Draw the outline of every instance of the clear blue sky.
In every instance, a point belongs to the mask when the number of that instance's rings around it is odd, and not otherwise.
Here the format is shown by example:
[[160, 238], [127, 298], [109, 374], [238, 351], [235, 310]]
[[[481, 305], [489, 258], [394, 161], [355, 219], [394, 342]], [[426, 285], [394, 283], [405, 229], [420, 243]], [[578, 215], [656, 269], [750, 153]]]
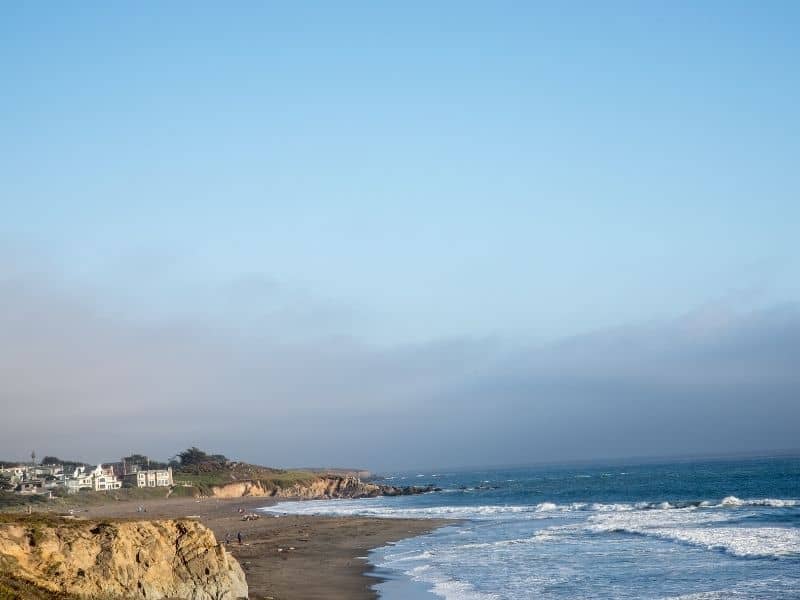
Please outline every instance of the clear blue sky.
[[395, 8], [367, 3], [281, 7], [259, 2], [224, 5], [189, 3], [5, 5], [0, 20], [2, 203], [1, 235], [12, 241], [41, 245], [54, 254], [67, 274], [124, 290], [143, 285], [126, 268], [141, 256], [171, 265], [163, 280], [144, 282], [155, 287], [149, 304], [184, 303], [183, 289], [259, 275], [324, 302], [348, 307], [362, 314], [363, 335], [382, 340], [519, 331], [549, 337], [684, 311], [753, 285], [779, 300], [798, 293], [800, 106], [798, 20], [800, 8], [793, 2], [573, 3], [407, 3]]
[[269, 315], [281, 315], [274, 334], [293, 339], [340, 334], [383, 347], [458, 338], [493, 338], [537, 343], [612, 327], [678, 317], [712, 304], [734, 302], [758, 309], [797, 301], [800, 293], [800, 4], [793, 2], [456, 2], [379, 3], [5, 3], [0, 9], [0, 237], [6, 262], [23, 271], [45, 270], [50, 283], [90, 299], [95, 308], [117, 319], [203, 318], [225, 327], [250, 329]]

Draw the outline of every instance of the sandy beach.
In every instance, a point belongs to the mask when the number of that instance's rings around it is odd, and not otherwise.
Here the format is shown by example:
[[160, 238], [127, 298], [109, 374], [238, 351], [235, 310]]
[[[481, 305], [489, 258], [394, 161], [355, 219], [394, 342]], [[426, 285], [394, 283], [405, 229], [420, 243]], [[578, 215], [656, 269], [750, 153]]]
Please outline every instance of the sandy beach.
[[[378, 598], [371, 588], [377, 580], [366, 574], [370, 567], [364, 558], [368, 551], [400, 539], [426, 533], [447, 521], [345, 517], [300, 516], [280, 516], [264, 515], [259, 520], [242, 521], [241, 508], [246, 514], [274, 502], [268, 498], [250, 498], [228, 499], [172, 499], [121, 502], [80, 508], [79, 516], [89, 518], [143, 518], [137, 507], [145, 507], [147, 519], [195, 517], [212, 529], [221, 543], [230, 535], [229, 549], [245, 570], [251, 599], [297, 600], [340, 599], [364, 600]], [[244, 543], [239, 544], [236, 537], [241, 531]]]

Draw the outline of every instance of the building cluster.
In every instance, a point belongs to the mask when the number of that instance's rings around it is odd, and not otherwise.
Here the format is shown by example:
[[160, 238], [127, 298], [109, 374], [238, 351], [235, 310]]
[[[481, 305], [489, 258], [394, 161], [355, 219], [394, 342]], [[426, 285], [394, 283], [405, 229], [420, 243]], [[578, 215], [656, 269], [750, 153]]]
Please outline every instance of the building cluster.
[[154, 487], [168, 487], [173, 485], [172, 467], [164, 469], [153, 469], [140, 465], [128, 465], [123, 461], [119, 463], [98, 464], [94, 469], [84, 466], [76, 466], [66, 469], [62, 464], [23, 464], [5, 467], [0, 467], [0, 481], [6, 489], [22, 494], [44, 494], [51, 495], [58, 492], [74, 493], [85, 490], [90, 491], [104, 491], [115, 490], [125, 487], [137, 488]]

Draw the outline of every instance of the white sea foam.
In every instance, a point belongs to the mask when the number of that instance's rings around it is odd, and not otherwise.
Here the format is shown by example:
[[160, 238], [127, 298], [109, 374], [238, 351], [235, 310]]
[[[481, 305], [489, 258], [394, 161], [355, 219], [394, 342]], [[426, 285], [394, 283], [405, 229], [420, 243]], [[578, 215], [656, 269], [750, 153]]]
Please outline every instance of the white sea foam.
[[489, 542], [478, 542], [463, 544], [453, 547], [459, 550], [498, 548], [502, 548], [527, 544], [535, 544], [545, 542], [569, 534], [579, 533], [581, 530], [581, 525], [557, 525], [538, 530], [532, 535], [527, 537], [497, 540]]
[[[350, 500], [321, 500], [294, 502], [283, 502], [260, 510], [274, 514], [312, 514], [349, 516], [354, 515], [393, 518], [442, 518], [483, 520], [501, 518], [516, 515], [529, 519], [545, 519], [556, 513], [586, 512], [593, 513], [636, 513], [647, 514], [675, 511], [679, 514], [700, 509], [701, 513], [712, 514], [714, 509], [767, 508], [800, 508], [800, 500], [761, 498], [743, 500], [729, 495], [715, 504], [708, 501], [674, 505], [668, 502], [608, 503], [581, 503], [559, 504], [547, 502], [531, 505], [450, 505], [427, 507], [406, 506], [394, 499], [381, 498]], [[716, 518], [723, 520], [730, 517], [723, 514]], [[460, 490], [445, 490], [451, 494]]]
[[484, 542], [464, 544], [456, 548], [463, 549], [499, 548], [530, 543], [540, 540], [535, 536], [532, 537], [493, 541], [494, 542]]
[[486, 593], [478, 591], [469, 583], [449, 578], [443, 575], [429, 565], [421, 565], [405, 572], [405, 574], [415, 581], [421, 582], [431, 586], [431, 592], [436, 595], [447, 600], [500, 600], [500, 595]]
[[593, 532], [602, 533], [619, 531], [637, 533], [654, 528], [695, 526], [727, 521], [730, 517], [720, 512], [703, 511], [692, 508], [682, 509], [661, 509], [597, 514], [590, 516], [587, 522], [587, 529]]
[[[412, 580], [425, 584], [432, 593], [446, 600], [499, 600], [499, 596], [478, 591], [470, 583], [447, 576], [433, 564], [437, 557], [437, 553], [427, 550], [421, 552], [413, 551], [387, 552], [380, 563], [385, 567], [400, 569]], [[454, 551], [458, 552], [460, 548], [447, 548], [444, 554], [449, 555]]]
[[731, 597], [734, 592], [731, 590], [720, 590], [718, 591], [710, 591], [687, 594], [662, 599], [664, 600], [724, 600]]
[[[319, 500], [295, 502], [284, 502], [260, 509], [266, 513], [353, 516], [353, 515], [392, 518], [425, 518], [488, 519], [512, 515], [519, 515], [529, 519], [548, 518], [548, 513], [567, 513], [579, 511], [602, 512], [618, 512], [633, 511], [650, 505], [584, 503], [559, 504], [548, 502], [531, 505], [451, 505], [428, 507], [413, 507], [403, 506], [389, 500], [379, 499], [343, 500]], [[444, 490], [450, 494], [459, 490]]]
[[800, 531], [796, 529], [775, 527], [744, 528], [736, 527], [719, 527], [715, 528], [702, 528], [684, 529], [672, 528], [646, 530], [643, 534], [668, 540], [673, 540], [713, 550], [721, 550], [740, 557], [774, 557], [800, 555]]
[[739, 507], [744, 506], [785, 508], [796, 507], [800, 507], [800, 500], [792, 499], [774, 499], [770, 498], [756, 499], [747, 499], [743, 500], [733, 496], [728, 496], [722, 499], [718, 506], [725, 507]]
[[[742, 571], [767, 564], [768, 574], [793, 569], [800, 554], [800, 530], [789, 526], [800, 503], [798, 499], [760, 498], [729, 496], [690, 501], [606, 502], [541, 502], [537, 504], [504, 504], [461, 505], [482, 496], [477, 492], [462, 498], [446, 495], [416, 498], [410, 497], [285, 503], [268, 509], [277, 512], [463, 519], [462, 523], [419, 538], [406, 540], [376, 552], [380, 566], [403, 573], [445, 600], [487, 600], [498, 598], [554, 597], [588, 597], [576, 592], [573, 596], [561, 594], [595, 585], [586, 575], [588, 565], [597, 563], [609, 571], [608, 581], [624, 576], [615, 555], [629, 555], [647, 562], [652, 554], [654, 571], [676, 564], [714, 575], [689, 581], [686, 588], [674, 583], [648, 590], [650, 599], [672, 594], [684, 600], [719, 600], [726, 598], [770, 599], [769, 588], [741, 587], [747, 582], [733, 581], [734, 566], [717, 577], [712, 565], [737, 563]], [[619, 595], [608, 593], [608, 598], [635, 598], [638, 590], [628, 589]], [[790, 578], [773, 589], [792, 590]], [[599, 590], [613, 590], [602, 575]], [[778, 558], [772, 561], [746, 561], [739, 558]], [[445, 506], [423, 506], [438, 502]]]
[[495, 594], [488, 594], [476, 591], [470, 584], [453, 580], [442, 580], [434, 583], [433, 593], [447, 600], [495, 600], [501, 597]]
[[415, 553], [387, 554], [386, 557], [387, 561], [391, 561], [393, 563], [419, 561], [424, 560], [428, 560], [434, 557], [434, 554], [430, 551], [422, 551], [424, 552]]
[[744, 504], [744, 502], [738, 498], [734, 496], [728, 496], [723, 498], [719, 505], [724, 506], [740, 506]]
[[792, 578], [780, 577], [762, 578], [739, 582], [735, 586], [721, 589], [683, 594], [661, 598], [663, 600], [727, 600], [735, 598], [751, 600], [755, 598], [798, 598], [796, 582]]
[[625, 512], [634, 510], [647, 508], [650, 504], [646, 503], [633, 504], [625, 503], [613, 503], [609, 504], [603, 503], [591, 503], [587, 505], [583, 504], [572, 504], [574, 510], [587, 510], [599, 512]]
[[535, 505], [500, 505], [456, 506], [452, 505], [431, 507], [403, 507], [380, 502], [375, 498], [365, 500], [327, 500], [279, 503], [273, 506], [265, 507], [260, 510], [269, 513], [286, 514], [333, 515], [350, 516], [355, 515], [394, 518], [442, 518], [465, 519], [485, 519], [499, 516], [529, 513], [531, 518], [535, 518], [535, 513], [546, 512], [553, 510], [568, 511], [569, 507], [546, 503]]
[[[764, 527], [711, 526], [729, 521], [729, 516], [721, 511], [716, 512], [687, 508], [683, 509], [639, 511], [630, 513], [600, 514], [590, 517], [587, 522], [587, 530], [597, 533], [624, 532], [688, 544], [712, 550], [721, 550], [733, 555], [743, 557], [776, 557], [800, 554], [800, 530], [792, 528]], [[723, 506], [734, 505], [729, 502]]]

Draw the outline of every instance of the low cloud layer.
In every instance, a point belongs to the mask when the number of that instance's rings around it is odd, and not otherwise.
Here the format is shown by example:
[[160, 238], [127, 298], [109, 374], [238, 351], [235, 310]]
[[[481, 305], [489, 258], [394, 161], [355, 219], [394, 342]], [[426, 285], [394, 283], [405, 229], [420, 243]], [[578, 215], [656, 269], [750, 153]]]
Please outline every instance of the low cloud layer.
[[796, 304], [748, 313], [715, 306], [676, 319], [603, 331], [537, 347], [520, 340], [462, 338], [380, 348], [340, 334], [284, 336], [285, 324], [266, 318], [242, 328], [193, 316], [190, 320], [141, 319], [133, 308], [111, 310], [110, 301], [59, 286], [48, 272], [22, 272], [0, 261], [0, 457], [23, 458], [33, 450], [93, 461], [109, 460], [136, 450], [164, 459], [189, 444], [266, 464], [366, 466], [379, 469], [432, 465], [506, 464], [558, 460], [764, 450], [795, 447], [800, 418], [800, 310]]

